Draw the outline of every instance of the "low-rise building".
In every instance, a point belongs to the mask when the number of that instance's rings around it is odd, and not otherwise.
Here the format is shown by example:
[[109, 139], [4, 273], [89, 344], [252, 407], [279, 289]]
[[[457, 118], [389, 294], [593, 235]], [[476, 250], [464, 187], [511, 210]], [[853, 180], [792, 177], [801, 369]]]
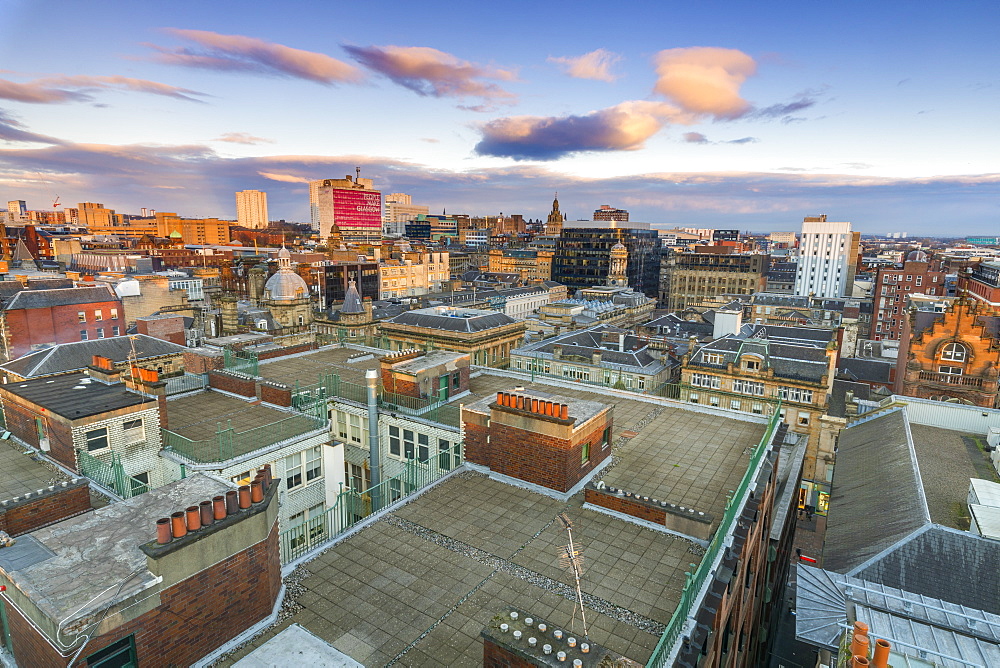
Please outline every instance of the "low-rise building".
[[496, 311], [441, 306], [408, 311], [380, 323], [379, 327], [382, 334], [387, 337], [393, 347], [400, 350], [414, 348], [433, 348], [470, 354], [474, 365], [505, 367], [509, 364], [510, 351], [522, 342], [525, 324]]
[[127, 373], [132, 365], [145, 369], [155, 371], [164, 379], [184, 373], [184, 346], [142, 334], [130, 336], [81, 341], [57, 345], [30, 353], [0, 366], [0, 374], [6, 384], [36, 378], [83, 371], [94, 363], [95, 356], [110, 359], [115, 369]]
[[764, 291], [769, 267], [769, 256], [762, 254], [732, 254], [709, 252], [691, 253], [669, 253], [664, 255], [661, 262], [659, 300], [661, 307], [674, 311], [682, 310], [689, 305], [700, 302], [707, 298], [725, 294], [746, 295]]
[[512, 273], [519, 274], [524, 282], [531, 280], [538, 280], [547, 281], [552, 279], [553, 250], [519, 249], [490, 249], [489, 254], [489, 260], [488, 271], [498, 273]]
[[388, 299], [418, 296], [440, 291], [444, 283], [449, 279], [450, 270], [447, 252], [422, 253], [408, 252], [401, 254], [399, 259], [390, 259], [379, 263], [380, 299]]

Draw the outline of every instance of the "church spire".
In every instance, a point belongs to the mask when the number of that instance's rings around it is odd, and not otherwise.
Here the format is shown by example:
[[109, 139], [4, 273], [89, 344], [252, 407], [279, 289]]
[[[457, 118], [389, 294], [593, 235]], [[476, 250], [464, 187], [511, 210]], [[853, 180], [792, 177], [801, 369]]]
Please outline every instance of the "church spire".
[[546, 234], [551, 235], [559, 235], [562, 229], [563, 222], [565, 221], [565, 217], [559, 210], [558, 194], [556, 191], [551, 210], [548, 216], [545, 228]]

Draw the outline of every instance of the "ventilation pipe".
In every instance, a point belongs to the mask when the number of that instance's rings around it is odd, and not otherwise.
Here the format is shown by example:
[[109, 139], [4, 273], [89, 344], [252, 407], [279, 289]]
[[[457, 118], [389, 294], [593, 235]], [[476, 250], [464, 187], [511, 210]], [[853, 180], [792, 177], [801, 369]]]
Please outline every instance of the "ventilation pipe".
[[381, 503], [379, 491], [380, 477], [380, 451], [378, 421], [378, 383], [379, 375], [376, 369], [367, 369], [365, 377], [367, 388], [367, 399], [370, 469], [370, 482], [372, 511], [376, 512], [381, 509]]

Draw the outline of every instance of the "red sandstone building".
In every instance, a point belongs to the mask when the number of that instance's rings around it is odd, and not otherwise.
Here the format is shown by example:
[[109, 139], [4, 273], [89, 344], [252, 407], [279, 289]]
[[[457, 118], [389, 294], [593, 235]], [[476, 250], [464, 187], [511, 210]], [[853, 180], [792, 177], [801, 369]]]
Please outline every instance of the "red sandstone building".
[[22, 290], [11, 299], [0, 314], [0, 332], [3, 348], [0, 352], [5, 360], [13, 359], [38, 348], [63, 343], [124, 335], [126, 321], [122, 302], [108, 286], [41, 290]]
[[907, 305], [907, 297], [912, 294], [924, 294], [934, 296], [946, 296], [945, 279], [946, 272], [940, 267], [940, 263], [929, 260], [926, 253], [919, 251], [912, 251], [903, 264], [878, 268], [873, 291], [874, 311], [871, 335], [874, 340], [901, 340]]

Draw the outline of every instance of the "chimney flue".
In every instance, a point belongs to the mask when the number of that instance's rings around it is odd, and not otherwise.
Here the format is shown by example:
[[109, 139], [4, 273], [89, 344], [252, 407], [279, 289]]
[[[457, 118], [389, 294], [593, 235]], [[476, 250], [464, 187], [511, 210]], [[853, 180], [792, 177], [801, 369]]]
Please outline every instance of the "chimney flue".
[[170, 518], [161, 518], [156, 521], [157, 543], [160, 544], [166, 544], [170, 542], [172, 537], [171, 534], [171, 522]]

